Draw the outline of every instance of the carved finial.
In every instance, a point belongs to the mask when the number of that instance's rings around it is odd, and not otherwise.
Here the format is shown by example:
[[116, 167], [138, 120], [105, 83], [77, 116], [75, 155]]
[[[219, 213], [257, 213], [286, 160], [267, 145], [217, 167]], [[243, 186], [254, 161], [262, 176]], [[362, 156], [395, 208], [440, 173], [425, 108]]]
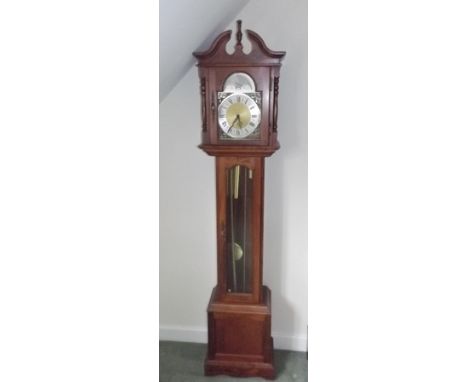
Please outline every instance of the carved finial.
[[236, 37], [237, 39], [236, 48], [241, 48], [242, 50], [242, 35], [241, 26], [242, 22], [241, 20], [237, 20], [237, 30]]

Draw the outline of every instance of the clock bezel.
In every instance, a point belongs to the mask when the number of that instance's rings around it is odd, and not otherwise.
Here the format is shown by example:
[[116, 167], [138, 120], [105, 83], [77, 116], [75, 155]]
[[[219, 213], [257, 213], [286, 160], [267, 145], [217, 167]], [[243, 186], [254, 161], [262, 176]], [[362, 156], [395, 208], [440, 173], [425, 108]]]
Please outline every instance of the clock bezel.
[[[218, 118], [219, 138], [222, 140], [235, 140], [235, 141], [259, 139], [260, 135], [259, 127], [262, 118], [261, 109], [261, 96], [260, 92], [250, 93], [239, 92], [229, 93], [222, 92], [218, 94]], [[229, 122], [226, 115], [223, 116], [221, 113], [223, 109], [223, 104], [229, 102], [227, 101], [236, 97], [246, 98], [247, 102], [239, 101], [230, 104], [232, 106], [226, 106], [227, 109], [238, 103], [245, 103], [249, 108], [250, 119], [247, 124], [239, 129], [234, 126], [229, 126]], [[234, 134], [235, 131], [246, 131], [246, 134]], [[228, 133], [232, 130], [232, 134]]]

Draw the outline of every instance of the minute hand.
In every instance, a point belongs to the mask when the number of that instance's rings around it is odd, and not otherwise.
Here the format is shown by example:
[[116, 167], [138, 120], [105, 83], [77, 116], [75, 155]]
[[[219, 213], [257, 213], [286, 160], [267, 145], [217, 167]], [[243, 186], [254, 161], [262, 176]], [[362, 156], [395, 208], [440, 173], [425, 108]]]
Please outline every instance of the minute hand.
[[229, 133], [229, 132], [232, 128], [236, 122], [237, 121], [239, 121], [239, 128], [240, 126], [240, 118], [239, 114], [237, 114], [235, 119], [234, 119], [232, 123], [229, 127], [227, 132]]

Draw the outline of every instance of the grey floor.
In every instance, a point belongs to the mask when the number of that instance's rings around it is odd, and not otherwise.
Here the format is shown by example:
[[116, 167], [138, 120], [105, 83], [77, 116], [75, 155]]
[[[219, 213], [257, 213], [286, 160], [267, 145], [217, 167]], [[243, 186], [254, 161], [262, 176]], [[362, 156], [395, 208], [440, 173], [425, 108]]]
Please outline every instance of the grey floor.
[[[201, 344], [178, 342], [160, 341], [159, 346], [159, 372], [160, 382], [200, 382], [204, 381], [213, 382], [228, 382], [240, 381], [244, 382], [265, 381], [263, 378], [233, 378], [225, 376], [221, 376], [205, 377], [203, 373], [203, 366], [206, 350], [206, 344]], [[305, 352], [299, 352], [275, 350], [275, 364], [277, 375], [275, 382], [307, 382], [307, 361]]]

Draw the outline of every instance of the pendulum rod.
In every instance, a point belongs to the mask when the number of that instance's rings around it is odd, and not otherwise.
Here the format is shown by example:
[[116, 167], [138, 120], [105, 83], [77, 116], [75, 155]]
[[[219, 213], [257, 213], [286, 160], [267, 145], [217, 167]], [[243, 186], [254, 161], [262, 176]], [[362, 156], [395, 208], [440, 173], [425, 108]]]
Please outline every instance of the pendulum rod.
[[234, 209], [234, 199], [238, 199], [239, 175], [239, 165], [236, 165], [233, 173], [230, 169], [230, 181], [231, 185], [230, 200], [230, 208], [231, 242], [231, 256], [232, 266], [233, 288], [233, 292], [237, 292], [237, 285], [236, 262], [236, 251], [237, 251], [235, 239]]
[[248, 188], [247, 187], [247, 172], [248, 172], [246, 168], [244, 168], [244, 186], [243, 217], [243, 249], [244, 253], [243, 260], [243, 292], [246, 292], [246, 267], [247, 247], [246, 239], [247, 233], [247, 192]]

